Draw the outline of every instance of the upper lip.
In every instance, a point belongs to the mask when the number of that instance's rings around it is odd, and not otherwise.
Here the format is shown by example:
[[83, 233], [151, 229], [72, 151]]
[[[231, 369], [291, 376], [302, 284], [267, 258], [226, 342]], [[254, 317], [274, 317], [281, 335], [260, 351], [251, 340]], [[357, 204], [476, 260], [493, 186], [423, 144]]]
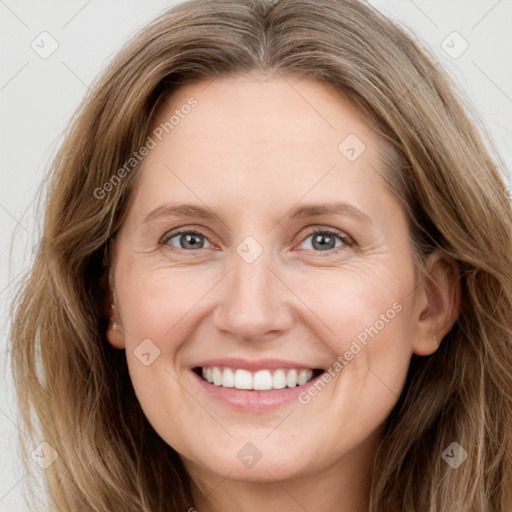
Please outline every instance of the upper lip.
[[253, 372], [266, 369], [321, 369], [320, 367], [309, 364], [305, 364], [297, 362], [279, 359], [266, 359], [250, 360], [242, 358], [220, 358], [216, 359], [210, 359], [199, 362], [193, 366], [193, 368], [202, 367], [225, 367], [239, 369], [244, 369]]

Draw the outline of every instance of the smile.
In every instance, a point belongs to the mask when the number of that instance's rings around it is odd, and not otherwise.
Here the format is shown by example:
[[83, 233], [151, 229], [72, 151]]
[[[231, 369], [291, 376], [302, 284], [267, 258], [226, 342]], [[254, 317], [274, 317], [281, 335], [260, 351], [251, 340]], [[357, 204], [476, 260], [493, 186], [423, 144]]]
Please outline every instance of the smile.
[[200, 367], [195, 369], [196, 373], [205, 381], [215, 386], [243, 390], [265, 391], [278, 390], [286, 388], [294, 388], [305, 384], [315, 377], [321, 374], [324, 371], [320, 369], [296, 369], [292, 368], [280, 369], [264, 369], [254, 372], [244, 369], [239, 369], [226, 367], [213, 366], [209, 367]]

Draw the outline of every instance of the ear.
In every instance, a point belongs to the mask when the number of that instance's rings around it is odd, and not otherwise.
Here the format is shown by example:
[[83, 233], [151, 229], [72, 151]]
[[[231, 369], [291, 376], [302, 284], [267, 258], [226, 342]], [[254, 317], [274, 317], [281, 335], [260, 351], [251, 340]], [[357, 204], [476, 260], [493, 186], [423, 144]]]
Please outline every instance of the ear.
[[426, 274], [420, 283], [417, 291], [419, 310], [414, 331], [412, 346], [413, 353], [421, 356], [430, 355], [438, 349], [443, 337], [450, 331], [457, 319], [460, 312], [461, 302], [461, 289], [459, 268], [455, 261], [444, 256], [440, 251], [436, 250], [427, 257], [426, 264]]
[[113, 347], [120, 349], [125, 349], [125, 341], [123, 325], [121, 323], [119, 315], [116, 307], [113, 301], [111, 304], [111, 317], [108, 326], [106, 334], [109, 342]]
[[120, 316], [115, 303], [114, 295], [111, 288], [113, 286], [109, 277], [107, 264], [105, 266], [105, 270], [102, 275], [99, 282], [102, 297], [101, 298], [101, 310], [104, 317], [108, 319], [108, 325], [106, 333], [106, 336], [110, 344], [114, 347], [120, 349], [124, 349], [125, 347], [124, 331]]

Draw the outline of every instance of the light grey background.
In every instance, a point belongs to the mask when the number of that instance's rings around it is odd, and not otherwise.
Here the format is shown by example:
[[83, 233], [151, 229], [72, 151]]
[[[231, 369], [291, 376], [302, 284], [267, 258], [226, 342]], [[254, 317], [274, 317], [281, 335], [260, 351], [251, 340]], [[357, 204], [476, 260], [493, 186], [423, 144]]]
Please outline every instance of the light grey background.
[[[16, 281], [30, 263], [37, 240], [36, 223], [32, 209], [35, 192], [72, 114], [94, 78], [128, 37], [165, 9], [178, 2], [169, 0], [155, 0], [145, 3], [134, 0], [55, 0], [40, 2], [33, 0], [0, 0], [0, 157], [0, 314], [2, 319], [0, 334], [0, 512], [28, 511], [23, 499], [27, 476], [18, 459], [17, 433], [17, 415], [8, 363], [7, 342], [8, 319], [7, 312]], [[512, 168], [512, 0], [369, 0], [371, 4], [408, 27], [427, 45], [462, 88], [488, 129], [507, 168]], [[31, 471], [40, 478], [44, 470], [34, 462]], [[49, 56], [43, 55], [57, 45], [57, 49]], [[466, 44], [468, 48], [459, 56]]]

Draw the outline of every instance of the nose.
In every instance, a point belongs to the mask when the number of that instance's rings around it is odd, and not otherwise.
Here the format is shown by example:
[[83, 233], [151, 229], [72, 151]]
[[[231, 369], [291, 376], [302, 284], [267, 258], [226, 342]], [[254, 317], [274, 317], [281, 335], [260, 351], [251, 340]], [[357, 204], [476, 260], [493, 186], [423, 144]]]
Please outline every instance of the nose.
[[265, 252], [256, 260], [249, 264], [235, 253], [233, 257], [233, 267], [222, 283], [222, 290], [219, 303], [214, 312], [213, 317], [214, 326], [225, 335], [229, 335], [244, 341], [268, 340], [281, 335], [292, 327], [293, 317], [290, 301], [292, 294], [281, 280], [276, 276], [277, 272], [268, 265], [269, 262]]

